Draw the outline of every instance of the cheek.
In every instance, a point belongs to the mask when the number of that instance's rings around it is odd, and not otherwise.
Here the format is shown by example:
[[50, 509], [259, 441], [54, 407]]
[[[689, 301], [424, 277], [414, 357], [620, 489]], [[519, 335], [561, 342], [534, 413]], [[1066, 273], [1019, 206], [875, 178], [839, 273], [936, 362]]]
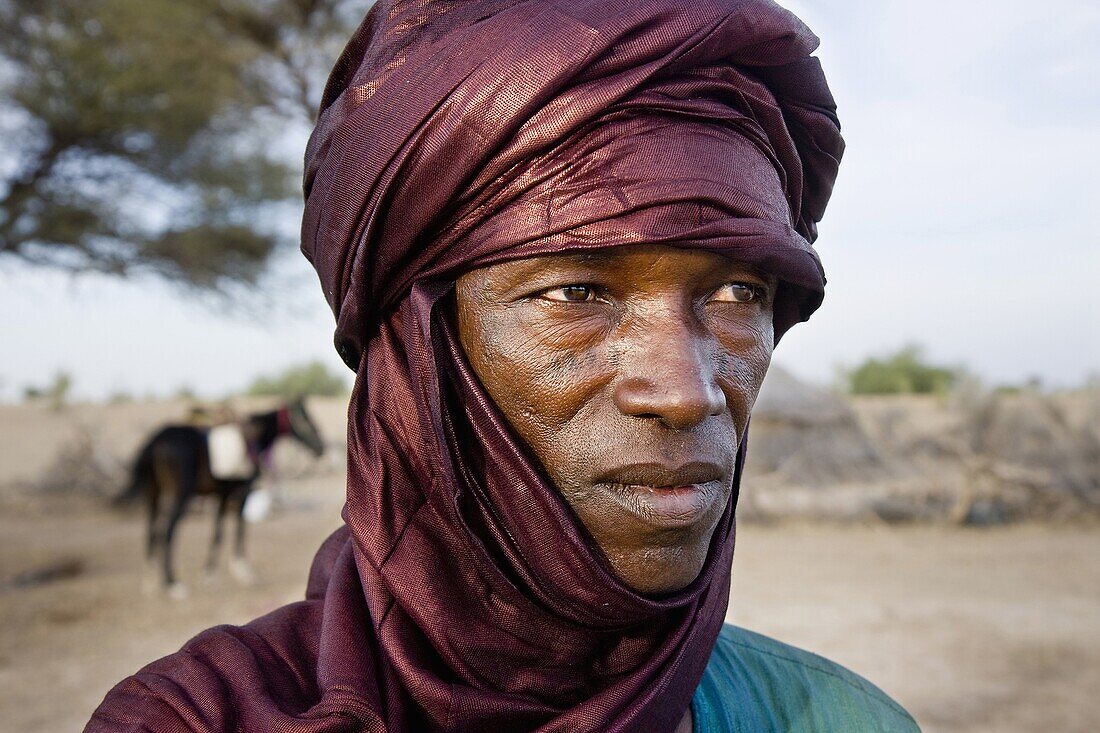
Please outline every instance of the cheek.
[[724, 393], [739, 433], [742, 434], [769, 367], [773, 351], [774, 333], [770, 313], [761, 313], [759, 317], [749, 320], [733, 322], [719, 322], [714, 325], [720, 350], [717, 380]]
[[544, 462], [549, 458], [556, 440], [569, 423], [607, 380], [600, 325], [595, 319], [571, 319], [567, 321], [545, 317], [536, 312], [537, 306], [519, 306], [503, 309], [483, 316], [465, 346], [477, 373], [487, 391], [516, 431]]

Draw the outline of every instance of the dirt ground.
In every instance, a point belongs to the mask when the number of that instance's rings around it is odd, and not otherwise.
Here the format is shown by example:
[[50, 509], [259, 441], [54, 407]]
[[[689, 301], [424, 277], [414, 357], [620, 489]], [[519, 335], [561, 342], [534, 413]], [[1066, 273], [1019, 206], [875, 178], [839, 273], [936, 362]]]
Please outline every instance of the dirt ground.
[[[1100, 707], [1100, 531], [1026, 526], [992, 530], [802, 525], [743, 526], [738, 540], [730, 620], [833, 658], [872, 680], [908, 708], [927, 732], [1095, 731]], [[179, 543], [181, 574], [191, 585], [190, 597], [182, 601], [141, 593], [140, 516], [115, 514], [89, 504], [64, 509], [44, 504], [4, 509], [0, 524], [0, 730], [26, 733], [78, 731], [114, 682], [156, 657], [174, 650], [196, 632], [215, 623], [240, 623], [301, 596], [311, 553], [339, 520], [340, 482], [331, 475], [291, 482], [291, 509], [251, 527], [250, 550], [259, 579], [253, 587], [239, 587], [225, 575], [203, 584], [199, 566], [209, 531], [209, 514], [189, 516]], [[17, 588], [9, 581], [21, 573], [54, 565], [63, 560], [79, 560], [83, 567], [71, 577]]]
[[[904, 704], [928, 732], [1096, 731], [1100, 707], [1100, 527], [1021, 525], [983, 530], [947, 527], [785, 523], [770, 525], [744, 524], [740, 529], [729, 618], [736, 623], [830, 657], [864, 675]], [[177, 649], [197, 631], [218, 623], [241, 623], [302, 596], [309, 563], [318, 544], [338, 525], [343, 492], [344, 404], [339, 400], [317, 400], [309, 406], [332, 448], [322, 462], [311, 463], [292, 449], [276, 456], [285, 485], [284, 510], [249, 528], [249, 550], [258, 578], [250, 587], [236, 584], [225, 573], [205, 582], [201, 569], [212, 518], [201, 506], [183, 523], [177, 553], [180, 576], [191, 588], [187, 600], [143, 592], [142, 517], [107, 510], [92, 478], [114, 491], [120, 480], [115, 474], [153, 427], [185, 414], [186, 404], [164, 403], [79, 406], [57, 412], [40, 405], [0, 406], [0, 733], [61, 733], [80, 730], [109, 687], [150, 660]], [[106, 472], [92, 477], [92, 464]]]

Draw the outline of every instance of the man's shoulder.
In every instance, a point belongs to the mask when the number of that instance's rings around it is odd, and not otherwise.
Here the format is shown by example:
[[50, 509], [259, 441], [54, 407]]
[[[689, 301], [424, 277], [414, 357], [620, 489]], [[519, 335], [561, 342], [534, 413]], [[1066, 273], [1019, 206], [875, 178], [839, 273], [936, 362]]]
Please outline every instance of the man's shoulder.
[[237, 730], [243, 717], [268, 716], [270, 711], [248, 709], [253, 702], [263, 705], [266, 694], [278, 690], [280, 703], [290, 718], [293, 713], [304, 711], [316, 701], [317, 692], [311, 684], [317, 651], [310, 633], [317, 625], [314, 604], [299, 601], [280, 608], [244, 626], [223, 625], [207, 629], [188, 641], [181, 650], [153, 662], [111, 688], [85, 728], [85, 733], [118, 733], [134, 731], [156, 731], [160, 733], [205, 733]]
[[750, 631], [727, 624], [723, 628], [693, 702], [697, 733], [719, 733], [725, 731], [834, 731], [839, 730], [897, 732], [919, 731], [917, 725], [905, 710], [876, 686], [842, 666], [820, 656]]

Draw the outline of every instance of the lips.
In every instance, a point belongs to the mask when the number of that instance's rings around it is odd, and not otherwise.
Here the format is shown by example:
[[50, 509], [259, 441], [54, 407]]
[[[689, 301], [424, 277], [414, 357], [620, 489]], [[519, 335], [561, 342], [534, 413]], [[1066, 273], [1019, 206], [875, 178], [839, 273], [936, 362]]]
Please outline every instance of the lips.
[[617, 468], [600, 475], [597, 484], [605, 488], [609, 497], [622, 508], [647, 524], [655, 527], [673, 529], [690, 527], [711, 514], [716, 504], [724, 498], [724, 471], [714, 463], [695, 462], [672, 468], [658, 463], [633, 464]]

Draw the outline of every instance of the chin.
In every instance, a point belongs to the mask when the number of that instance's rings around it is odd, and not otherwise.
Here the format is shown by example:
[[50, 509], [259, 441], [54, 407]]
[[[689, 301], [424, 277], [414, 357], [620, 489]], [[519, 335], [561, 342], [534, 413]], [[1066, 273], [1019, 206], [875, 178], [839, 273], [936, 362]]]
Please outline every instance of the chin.
[[660, 595], [674, 593], [688, 586], [697, 578], [703, 567], [709, 543], [700, 548], [648, 548], [622, 554], [611, 560], [612, 568], [621, 580], [637, 592], [648, 595]]

